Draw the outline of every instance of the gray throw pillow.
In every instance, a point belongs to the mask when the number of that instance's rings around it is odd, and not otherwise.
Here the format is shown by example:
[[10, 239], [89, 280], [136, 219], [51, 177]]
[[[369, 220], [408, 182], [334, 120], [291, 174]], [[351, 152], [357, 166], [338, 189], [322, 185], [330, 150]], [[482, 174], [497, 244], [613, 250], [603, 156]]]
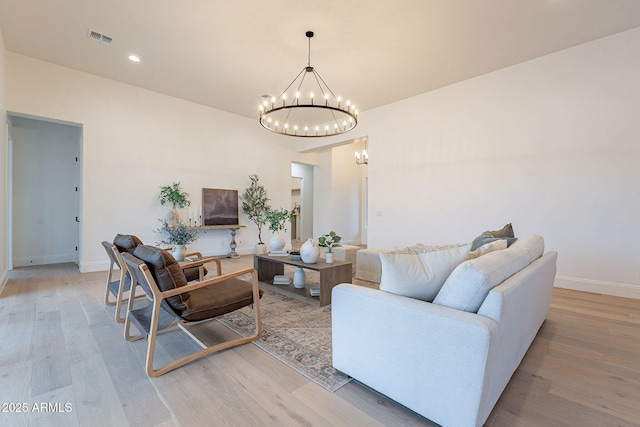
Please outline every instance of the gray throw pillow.
[[470, 251], [473, 251], [486, 244], [493, 242], [497, 240], [507, 240], [507, 247], [518, 239], [514, 237], [496, 237], [490, 232], [485, 232], [473, 240], [472, 245]]

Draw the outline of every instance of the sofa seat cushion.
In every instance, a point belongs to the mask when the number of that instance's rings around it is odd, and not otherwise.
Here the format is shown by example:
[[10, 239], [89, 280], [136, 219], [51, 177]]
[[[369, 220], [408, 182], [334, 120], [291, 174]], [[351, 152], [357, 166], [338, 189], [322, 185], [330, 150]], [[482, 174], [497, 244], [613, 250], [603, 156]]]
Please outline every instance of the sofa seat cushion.
[[457, 266], [450, 275], [433, 301], [433, 303], [473, 313], [477, 312], [490, 290], [529, 264], [541, 255], [544, 248], [542, 237], [535, 235], [529, 235], [515, 243], [507, 249], [495, 251], [471, 260], [466, 261]]
[[380, 254], [381, 267], [382, 271], [380, 285], [380, 290], [395, 294], [431, 302], [437, 294], [447, 278], [456, 267], [465, 260], [469, 250], [469, 244], [462, 245], [451, 245], [436, 247], [431, 251], [423, 244], [419, 249], [412, 252], [400, 251], [384, 252]]

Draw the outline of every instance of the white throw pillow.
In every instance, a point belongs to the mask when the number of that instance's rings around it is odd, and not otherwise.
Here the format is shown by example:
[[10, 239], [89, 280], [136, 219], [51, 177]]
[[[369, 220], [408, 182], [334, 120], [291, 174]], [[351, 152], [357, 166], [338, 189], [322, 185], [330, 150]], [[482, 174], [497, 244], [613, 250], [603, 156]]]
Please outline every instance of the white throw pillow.
[[427, 301], [432, 301], [437, 294], [447, 278], [455, 268], [459, 264], [465, 260], [469, 249], [469, 244], [452, 246], [451, 248], [418, 253], [380, 253], [382, 272], [380, 286], [380, 290], [395, 294]]
[[490, 290], [501, 283], [507, 278], [519, 271], [530, 263], [530, 253], [522, 247], [514, 247], [515, 243], [508, 249], [492, 252], [486, 255], [461, 263], [450, 275], [433, 301], [433, 303], [473, 313], [477, 312]]

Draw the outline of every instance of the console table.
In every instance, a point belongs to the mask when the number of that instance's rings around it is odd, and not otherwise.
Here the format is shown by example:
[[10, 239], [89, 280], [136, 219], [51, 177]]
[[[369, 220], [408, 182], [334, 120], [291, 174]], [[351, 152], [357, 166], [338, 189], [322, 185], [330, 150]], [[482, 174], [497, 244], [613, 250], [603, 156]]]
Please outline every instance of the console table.
[[239, 254], [235, 250], [237, 246], [235, 239], [236, 231], [241, 228], [245, 228], [247, 226], [241, 225], [234, 224], [236, 225], [206, 225], [194, 227], [189, 227], [197, 230], [223, 230], [227, 229], [231, 231], [230, 253], [226, 255], [229, 258], [238, 258]]
[[331, 303], [331, 294], [332, 288], [341, 283], [351, 283], [352, 277], [352, 265], [348, 262], [335, 261], [329, 265], [320, 258], [316, 264], [308, 264], [301, 261], [292, 260], [288, 257], [281, 257], [265, 255], [254, 255], [254, 267], [258, 273], [258, 280], [275, 291], [287, 294], [298, 299], [302, 297], [306, 300], [317, 302], [315, 298], [310, 296], [308, 288], [300, 289], [295, 288], [293, 284], [287, 285], [272, 285], [274, 276], [284, 274], [284, 265], [289, 265], [311, 270], [318, 271], [320, 275], [320, 288], [319, 305], [323, 306]]

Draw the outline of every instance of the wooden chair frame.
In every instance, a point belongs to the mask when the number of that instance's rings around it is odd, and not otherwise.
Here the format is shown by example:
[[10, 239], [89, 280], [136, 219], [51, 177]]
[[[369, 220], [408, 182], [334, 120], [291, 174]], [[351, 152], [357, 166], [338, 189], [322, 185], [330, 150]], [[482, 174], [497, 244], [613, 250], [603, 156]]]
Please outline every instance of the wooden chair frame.
[[[128, 269], [139, 269], [153, 295], [152, 301], [146, 308], [146, 312], [143, 317], [136, 315], [136, 327], [141, 324], [144, 330], [138, 335], [131, 335], [130, 330], [133, 307], [133, 301], [129, 300], [127, 315], [124, 330], [124, 336], [127, 341], [138, 340], [146, 336], [148, 341], [146, 363], [146, 372], [149, 377], [157, 377], [204, 356], [253, 341], [260, 338], [262, 327], [260, 315], [260, 292], [257, 273], [255, 269], [249, 268], [186, 285], [170, 291], [163, 292], [158, 288], [148, 267], [145, 263], [136, 263], [137, 258], [129, 254], [124, 254], [125, 263]], [[196, 290], [231, 278], [240, 276], [248, 273], [252, 274], [253, 305], [254, 309], [256, 329], [253, 335], [231, 340], [208, 347], [193, 335], [185, 326], [189, 322], [179, 319], [175, 314], [167, 312], [161, 305], [162, 301], [169, 297]], [[203, 349], [182, 358], [170, 364], [158, 369], [154, 369], [153, 365], [157, 335], [159, 330], [175, 324], [199, 345]], [[135, 271], [130, 271], [132, 279], [132, 292], [139, 285]]]
[[[110, 306], [115, 306], [115, 313], [114, 317], [117, 323], [124, 323], [126, 318], [121, 315], [122, 304], [128, 302], [132, 294], [131, 290], [131, 286], [127, 284], [127, 280], [131, 277], [118, 249], [113, 243], [103, 241], [102, 244], [109, 257], [110, 262], [105, 289], [105, 305]], [[116, 281], [112, 281], [116, 264], [119, 268], [119, 278], [116, 286]], [[135, 298], [145, 298], [146, 294], [133, 296]], [[124, 294], [129, 291], [129, 297], [125, 299]], [[110, 300], [112, 295], [116, 300]]]
[[[131, 295], [136, 299], [152, 296], [143, 294], [134, 295], [131, 291], [132, 286], [127, 286], [127, 280], [132, 276], [125, 265], [120, 252], [114, 244], [103, 240], [102, 244], [109, 256], [110, 262], [105, 289], [105, 305], [110, 306], [115, 306], [115, 312], [114, 317], [117, 323], [124, 323], [126, 316], [121, 316], [122, 307], [123, 303], [128, 303], [130, 296], [128, 298], [124, 296], [127, 291]], [[208, 258], [204, 258], [200, 252], [193, 252], [185, 255], [187, 257], [196, 257], [197, 261], [185, 262], [180, 264], [183, 271], [190, 268], [198, 267], [199, 271], [199, 281], [204, 280], [204, 264], [211, 262], [216, 263], [218, 277], [222, 274], [221, 259], [214, 257]], [[117, 287], [115, 285], [115, 281], [112, 281], [115, 269], [114, 269], [115, 264], [119, 267], [120, 271]], [[173, 248], [162, 248], [162, 250], [170, 251]], [[112, 295], [115, 300], [111, 300]]]

